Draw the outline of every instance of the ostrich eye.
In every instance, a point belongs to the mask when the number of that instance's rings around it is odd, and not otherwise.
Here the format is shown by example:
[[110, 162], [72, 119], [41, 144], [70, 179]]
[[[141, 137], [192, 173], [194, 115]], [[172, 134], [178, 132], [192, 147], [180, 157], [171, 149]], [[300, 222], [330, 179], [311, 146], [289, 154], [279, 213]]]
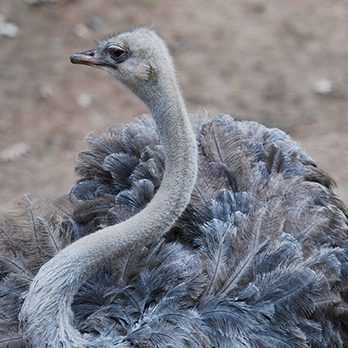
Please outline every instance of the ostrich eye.
[[124, 61], [127, 57], [127, 51], [121, 47], [119, 46], [109, 46], [108, 49], [108, 51], [111, 57], [112, 58], [119, 63], [120, 62]]

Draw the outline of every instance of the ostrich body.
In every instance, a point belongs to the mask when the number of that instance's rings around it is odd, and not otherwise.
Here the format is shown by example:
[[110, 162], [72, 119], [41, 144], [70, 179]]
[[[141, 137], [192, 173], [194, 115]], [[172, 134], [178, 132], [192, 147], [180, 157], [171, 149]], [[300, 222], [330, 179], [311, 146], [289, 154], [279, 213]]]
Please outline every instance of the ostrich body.
[[[348, 237], [347, 214], [344, 206], [331, 191], [332, 181], [287, 135], [276, 129], [268, 129], [254, 122], [238, 122], [223, 114], [214, 120], [194, 121], [194, 134], [176, 79], [172, 60], [164, 43], [154, 31], [144, 28], [139, 28], [102, 41], [95, 49], [71, 56], [72, 62], [94, 66], [106, 70], [132, 90], [149, 107], [155, 122], [146, 116], [122, 129], [111, 129], [106, 135], [89, 137], [90, 151], [81, 154], [77, 169], [82, 178], [70, 192], [71, 215], [48, 214], [37, 219], [30, 208], [31, 229], [18, 228], [12, 220], [2, 226], [0, 305], [7, 303], [0, 313], [1, 333], [0, 342], [39, 347], [343, 347], [347, 332], [348, 262], [347, 241]], [[16, 329], [18, 313], [22, 329]], [[20, 291], [28, 291], [23, 302]], [[29, 250], [22, 250], [18, 241]]]

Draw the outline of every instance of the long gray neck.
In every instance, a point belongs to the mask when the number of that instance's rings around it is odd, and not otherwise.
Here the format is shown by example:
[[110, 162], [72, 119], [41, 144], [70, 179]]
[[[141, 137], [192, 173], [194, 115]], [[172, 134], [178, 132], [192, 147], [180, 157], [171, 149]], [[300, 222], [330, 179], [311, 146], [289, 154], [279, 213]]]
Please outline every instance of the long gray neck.
[[156, 241], [171, 228], [189, 202], [196, 178], [197, 168], [197, 152], [195, 139], [181, 94], [174, 77], [171, 81], [158, 81], [147, 95], [140, 96], [149, 107], [155, 119], [165, 153], [165, 170], [161, 185], [153, 200], [139, 213], [125, 222], [99, 230], [75, 242], [64, 249], [46, 264], [42, 266], [32, 283], [21, 310], [20, 317], [23, 333], [31, 347], [87, 347], [88, 343], [72, 325], [73, 317], [71, 306], [74, 295], [85, 281], [104, 264], [111, 260], [122, 256], [143, 246]]

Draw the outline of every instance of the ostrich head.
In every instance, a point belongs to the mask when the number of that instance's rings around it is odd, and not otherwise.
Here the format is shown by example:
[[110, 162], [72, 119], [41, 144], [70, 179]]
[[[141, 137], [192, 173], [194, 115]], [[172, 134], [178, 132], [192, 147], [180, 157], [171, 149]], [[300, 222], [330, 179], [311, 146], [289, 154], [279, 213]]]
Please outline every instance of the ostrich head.
[[72, 63], [88, 65], [108, 71], [112, 76], [124, 84], [143, 100], [148, 105], [150, 101], [164, 89], [158, 87], [166, 85], [170, 82], [175, 81], [175, 74], [173, 62], [166, 45], [157, 33], [150, 29], [142, 27], [101, 40], [97, 45], [96, 48], [72, 55], [70, 58]]

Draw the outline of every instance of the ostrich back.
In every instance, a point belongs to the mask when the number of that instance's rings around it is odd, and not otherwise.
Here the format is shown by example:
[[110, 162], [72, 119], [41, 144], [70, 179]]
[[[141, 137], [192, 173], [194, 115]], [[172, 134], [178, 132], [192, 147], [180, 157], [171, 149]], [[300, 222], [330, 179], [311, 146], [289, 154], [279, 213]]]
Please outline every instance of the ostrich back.
[[[285, 133], [277, 129], [268, 129], [255, 122], [235, 121], [230, 116], [222, 115], [213, 120], [195, 121], [199, 154], [199, 174], [190, 204], [170, 232], [156, 243], [107, 264], [81, 287], [74, 300], [75, 325], [95, 347], [107, 346], [114, 347], [339, 347], [348, 346], [348, 247], [347, 211], [332, 191], [333, 182]], [[162, 148], [152, 119], [146, 116], [122, 128], [112, 128], [106, 134], [88, 136], [89, 149], [79, 155], [77, 171], [81, 178], [71, 189], [68, 208], [37, 210], [28, 198], [22, 216], [4, 218], [0, 231], [0, 347], [24, 347], [18, 324], [18, 316], [25, 293], [40, 266], [73, 241], [106, 226], [126, 220], [144, 208], [159, 188], [165, 164]]]

